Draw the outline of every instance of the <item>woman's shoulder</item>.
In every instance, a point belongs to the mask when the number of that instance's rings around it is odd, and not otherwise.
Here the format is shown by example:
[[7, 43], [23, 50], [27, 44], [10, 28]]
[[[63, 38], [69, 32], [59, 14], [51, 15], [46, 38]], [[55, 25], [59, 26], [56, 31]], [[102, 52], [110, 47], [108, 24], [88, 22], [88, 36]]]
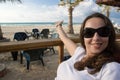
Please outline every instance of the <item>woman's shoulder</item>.
[[120, 63], [116, 62], [109, 62], [111, 63], [107, 63], [106, 66], [106, 67], [110, 68], [108, 67], [112, 68], [110, 67], [114, 68], [119, 67], [120, 69]]
[[119, 71], [120, 73], [120, 63], [116, 62], [112, 62], [105, 64], [103, 67], [104, 71]]
[[102, 67], [102, 68], [100, 72], [101, 79], [104, 80], [119, 80], [120, 78], [119, 74], [120, 76], [120, 64], [116, 62], [111, 62], [106, 64]]

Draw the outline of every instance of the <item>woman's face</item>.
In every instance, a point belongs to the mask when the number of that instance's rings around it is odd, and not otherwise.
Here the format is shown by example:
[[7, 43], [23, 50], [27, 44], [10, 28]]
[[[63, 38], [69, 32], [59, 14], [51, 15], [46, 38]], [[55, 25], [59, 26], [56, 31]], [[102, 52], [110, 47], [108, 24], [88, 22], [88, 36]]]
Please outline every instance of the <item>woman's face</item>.
[[[87, 55], [91, 56], [95, 56], [97, 54], [101, 53], [107, 46], [109, 41], [109, 37], [107, 36], [108, 37], [103, 37], [98, 34], [98, 32], [95, 32], [93, 36], [91, 37], [84, 37], [84, 39], [86, 50]], [[85, 25], [84, 30], [85, 28], [88, 29], [86, 28], [91, 29], [98, 31], [98, 29], [102, 29], [105, 25], [104, 21], [100, 18], [90, 18], [92, 19], [88, 19]], [[90, 34], [89, 30], [88, 33]], [[103, 32], [104, 34], [104, 29]]]

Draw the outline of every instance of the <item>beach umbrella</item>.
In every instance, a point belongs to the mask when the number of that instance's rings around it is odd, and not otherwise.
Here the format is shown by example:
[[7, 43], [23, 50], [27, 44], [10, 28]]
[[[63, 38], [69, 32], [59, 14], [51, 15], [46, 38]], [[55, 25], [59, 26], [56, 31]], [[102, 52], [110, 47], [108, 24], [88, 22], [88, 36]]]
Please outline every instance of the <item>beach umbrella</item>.
[[106, 12], [106, 16], [109, 17], [110, 16], [110, 12], [111, 6], [116, 8], [116, 11], [119, 12], [120, 10], [120, 0], [96, 0], [96, 3], [100, 5], [104, 5], [104, 8], [103, 13], [105, 11]]

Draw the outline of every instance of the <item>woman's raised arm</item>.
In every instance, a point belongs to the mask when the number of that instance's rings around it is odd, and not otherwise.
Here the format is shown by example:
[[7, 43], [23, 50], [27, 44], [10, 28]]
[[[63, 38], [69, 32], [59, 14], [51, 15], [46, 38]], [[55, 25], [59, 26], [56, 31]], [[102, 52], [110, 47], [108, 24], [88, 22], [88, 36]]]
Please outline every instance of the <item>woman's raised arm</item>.
[[71, 56], [74, 54], [76, 47], [77, 49], [77, 44], [73, 42], [73, 41], [69, 39], [62, 27], [62, 25], [63, 21], [60, 21], [56, 23], [56, 28], [57, 32], [59, 35], [59, 37], [63, 42], [66, 48]]

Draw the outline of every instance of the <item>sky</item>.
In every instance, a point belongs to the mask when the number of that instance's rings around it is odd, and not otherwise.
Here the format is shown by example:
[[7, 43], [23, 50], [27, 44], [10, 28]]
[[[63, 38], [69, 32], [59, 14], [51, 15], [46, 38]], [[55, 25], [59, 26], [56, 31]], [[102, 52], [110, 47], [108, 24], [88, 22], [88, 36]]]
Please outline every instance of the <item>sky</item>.
[[[3, 22], [55, 22], [60, 20], [64, 20], [64, 22], [68, 22], [68, 5], [66, 6], [58, 6], [59, 0], [21, 0], [22, 2], [22, 4], [15, 2], [14, 3], [8, 2], [4, 3], [0, 3], [0, 23]], [[91, 0], [84, 0], [84, 2], [81, 2], [78, 6], [74, 8], [73, 15], [73, 22], [82, 23], [82, 22], [85, 18], [85, 17], [94, 12], [100, 12], [102, 8], [100, 7]], [[110, 19], [115, 23], [120, 24], [120, 12], [116, 12], [114, 8], [112, 8], [111, 11]]]

